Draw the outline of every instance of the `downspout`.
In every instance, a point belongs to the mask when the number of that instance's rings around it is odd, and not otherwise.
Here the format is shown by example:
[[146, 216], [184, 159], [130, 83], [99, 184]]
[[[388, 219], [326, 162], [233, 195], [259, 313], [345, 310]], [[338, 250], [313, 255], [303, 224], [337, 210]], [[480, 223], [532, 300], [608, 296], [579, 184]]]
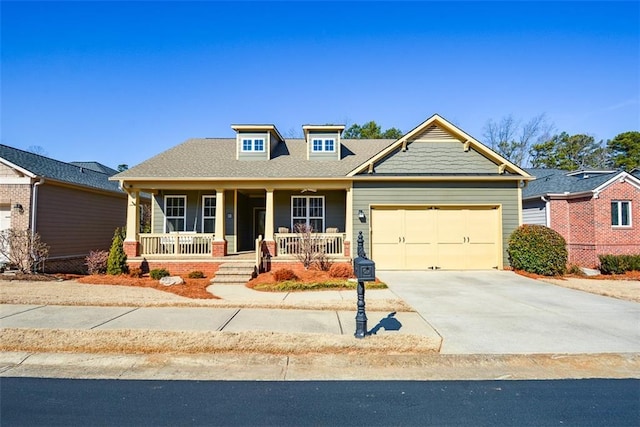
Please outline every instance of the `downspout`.
[[41, 177], [38, 182], [33, 184], [32, 200], [31, 207], [31, 237], [33, 241], [36, 231], [36, 223], [37, 217], [36, 213], [37, 209], [38, 191], [38, 186], [45, 183], [45, 179]]
[[[44, 183], [45, 179], [41, 177], [37, 183], [36, 181], [33, 185], [32, 199], [31, 208], [31, 243], [32, 251], [30, 255], [32, 259], [36, 258], [33, 252], [33, 244], [35, 240], [36, 228], [36, 224], [37, 214], [36, 216], [37, 208], [37, 204], [38, 186]], [[34, 264], [32, 269], [36, 269], [38, 264]], [[43, 271], [44, 269], [44, 263], [43, 265]]]
[[546, 198], [543, 196], [541, 196], [541, 199], [544, 203], [545, 201], [545, 216], [546, 226], [550, 228], [551, 227], [550, 220], [550, 200]]

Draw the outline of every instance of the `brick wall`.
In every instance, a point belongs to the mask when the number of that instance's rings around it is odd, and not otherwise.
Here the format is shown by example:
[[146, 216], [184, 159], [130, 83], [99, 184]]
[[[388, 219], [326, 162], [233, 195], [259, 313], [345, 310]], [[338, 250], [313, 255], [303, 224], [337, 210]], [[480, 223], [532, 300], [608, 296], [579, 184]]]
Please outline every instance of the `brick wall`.
[[[616, 182], [604, 190], [595, 201], [596, 207], [596, 251], [598, 255], [603, 254], [640, 254], [640, 190], [627, 182]], [[615, 200], [623, 201], [627, 200], [631, 201], [631, 213], [632, 215], [630, 227], [615, 227], [611, 225], [611, 201]]]
[[21, 229], [25, 229], [29, 228], [30, 224], [31, 188], [30, 184], [2, 184], [0, 187], [0, 205], [13, 207], [16, 203], [22, 205], [23, 209], [22, 213], [15, 209], [11, 208], [11, 224], [12, 228]]
[[[605, 254], [640, 254], [640, 190], [627, 182], [615, 182], [601, 192], [597, 198], [588, 197], [565, 200], [551, 200], [550, 207], [551, 227], [565, 238], [569, 255], [568, 263], [593, 268], [599, 266], [598, 255]], [[631, 200], [632, 218], [631, 227], [612, 227], [611, 222], [611, 200]]]

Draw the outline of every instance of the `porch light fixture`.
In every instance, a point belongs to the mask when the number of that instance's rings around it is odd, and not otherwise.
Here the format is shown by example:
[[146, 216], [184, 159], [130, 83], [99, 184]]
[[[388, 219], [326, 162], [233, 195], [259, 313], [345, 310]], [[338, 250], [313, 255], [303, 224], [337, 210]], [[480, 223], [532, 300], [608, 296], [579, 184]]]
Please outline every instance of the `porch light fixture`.
[[365, 215], [362, 209], [361, 208], [358, 212], [358, 218], [360, 221], [364, 221], [365, 219]]
[[19, 212], [20, 214], [24, 213], [24, 209], [22, 205], [20, 203], [16, 203], [13, 205], [13, 209]]

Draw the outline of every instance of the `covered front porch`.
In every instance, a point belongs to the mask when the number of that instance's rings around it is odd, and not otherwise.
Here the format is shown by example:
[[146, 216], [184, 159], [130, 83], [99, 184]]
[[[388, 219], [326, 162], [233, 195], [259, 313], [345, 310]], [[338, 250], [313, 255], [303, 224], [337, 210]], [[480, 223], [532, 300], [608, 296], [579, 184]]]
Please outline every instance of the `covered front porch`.
[[[314, 249], [323, 253], [331, 260], [346, 260], [351, 258], [352, 225], [354, 218], [350, 183], [327, 182], [322, 185], [307, 182], [295, 187], [284, 185], [266, 188], [245, 185], [240, 188], [212, 187], [201, 183], [182, 187], [172, 184], [125, 188], [128, 194], [127, 231], [124, 246], [129, 260], [171, 260], [218, 259], [223, 261], [233, 255], [250, 252], [255, 253], [256, 264], [268, 254], [269, 259], [295, 262], [306, 237], [296, 229], [300, 223], [312, 228], [311, 237]], [[138, 204], [141, 191], [152, 194], [150, 230], [140, 231], [140, 212]]]

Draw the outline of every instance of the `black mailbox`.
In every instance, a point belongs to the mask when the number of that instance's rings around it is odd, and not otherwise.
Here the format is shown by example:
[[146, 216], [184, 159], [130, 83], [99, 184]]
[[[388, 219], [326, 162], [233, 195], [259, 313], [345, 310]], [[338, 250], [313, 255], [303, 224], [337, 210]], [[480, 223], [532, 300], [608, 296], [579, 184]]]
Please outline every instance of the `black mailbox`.
[[359, 257], [353, 260], [353, 270], [357, 277], [359, 282], [374, 282], [376, 279], [376, 263], [366, 258]]
[[366, 258], [360, 257], [354, 258], [354, 272], [358, 281], [375, 281], [375, 263], [371, 260]]

